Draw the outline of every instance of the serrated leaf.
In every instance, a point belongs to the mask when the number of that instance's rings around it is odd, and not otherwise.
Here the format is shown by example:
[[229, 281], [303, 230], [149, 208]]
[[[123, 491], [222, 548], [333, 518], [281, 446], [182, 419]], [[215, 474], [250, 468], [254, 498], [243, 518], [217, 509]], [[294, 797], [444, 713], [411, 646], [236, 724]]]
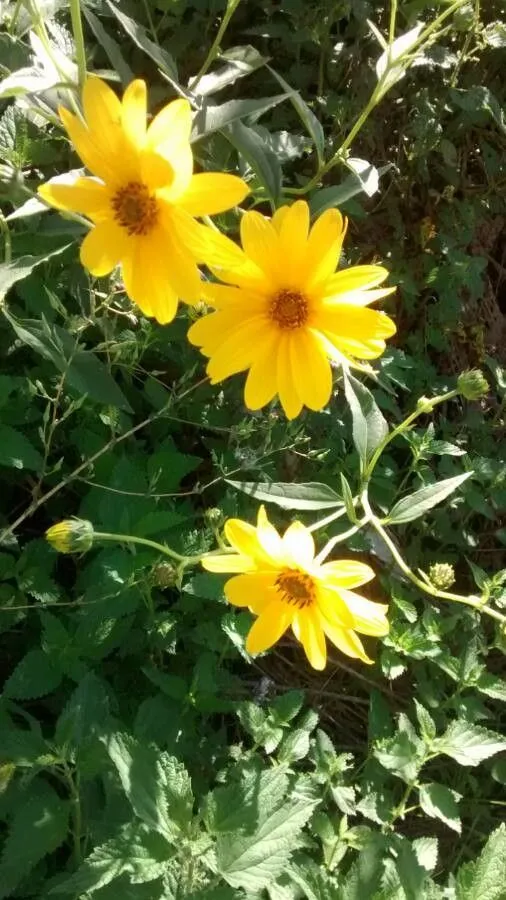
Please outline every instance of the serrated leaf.
[[53, 889], [52, 893], [78, 894], [93, 893], [123, 875], [128, 875], [130, 883], [137, 884], [153, 881], [163, 874], [173, 854], [169, 846], [160, 835], [149, 830], [138, 822], [131, 822], [124, 826], [119, 833], [95, 849], [76, 872], [68, 879]]
[[444, 785], [432, 782], [425, 784], [419, 786], [419, 799], [420, 805], [423, 810], [428, 816], [437, 818], [444, 822], [457, 833], [461, 833], [461, 822], [459, 814], [458, 802], [462, 795]]
[[459, 870], [456, 881], [456, 900], [504, 900], [504, 887], [506, 883], [506, 826], [503, 822], [490, 836], [480, 856], [476, 862], [468, 863]]
[[3, 691], [4, 696], [14, 699], [31, 699], [43, 696], [53, 691], [60, 683], [62, 679], [62, 674], [59, 668], [55, 666], [49, 656], [39, 647], [28, 651], [18, 664], [5, 683]]
[[220, 104], [213, 104], [205, 102], [194, 118], [192, 132], [190, 140], [194, 142], [218, 130], [223, 129], [237, 121], [253, 116], [258, 117], [263, 113], [277, 105], [288, 98], [290, 94], [284, 93], [272, 96], [256, 99], [233, 100]]
[[253, 127], [247, 127], [241, 121], [237, 121], [222, 130], [224, 135], [246, 161], [253, 171], [258, 181], [274, 205], [278, 203], [281, 191], [282, 171], [278, 157], [271, 149], [258, 130]]
[[483, 727], [472, 724], [460, 718], [452, 723], [443, 736], [434, 742], [433, 749], [454, 759], [460, 764], [466, 766], [476, 766], [484, 760], [499, 752], [506, 750], [506, 740], [498, 734]]
[[206, 797], [204, 816], [208, 832], [215, 835], [242, 832], [253, 833], [258, 826], [260, 818], [278, 807], [282, 802], [288, 787], [288, 780], [284, 771], [279, 768], [275, 770], [259, 772], [245, 772], [240, 781], [216, 788]]
[[418, 490], [398, 501], [390, 511], [387, 517], [389, 524], [403, 524], [418, 518], [452, 494], [455, 490], [471, 476], [474, 472], [467, 472], [457, 476], [446, 479]]
[[18, 800], [15, 813], [5, 840], [0, 861], [0, 898], [8, 897], [44, 856], [55, 851], [66, 838], [69, 813], [69, 804], [61, 799], [55, 791], [45, 782], [39, 779], [30, 784]]
[[413, 849], [417, 857], [418, 862], [428, 873], [433, 872], [437, 864], [438, 854], [438, 840], [434, 837], [423, 837], [414, 840], [412, 843]]
[[374, 748], [374, 755], [385, 769], [392, 772], [399, 777], [408, 783], [413, 781], [416, 777], [420, 766], [418, 756], [418, 750], [417, 746], [410, 738], [406, 732], [401, 731], [393, 737], [385, 739]]
[[41, 455], [26, 437], [20, 432], [8, 425], [0, 424], [0, 465], [21, 469], [27, 469], [38, 472], [42, 469], [43, 460]]
[[316, 803], [304, 800], [293, 803], [288, 803], [264, 817], [260, 826], [253, 834], [218, 837], [216, 849], [217, 870], [229, 885], [253, 892], [262, 890], [280, 874], [295, 849], [299, 846], [301, 830], [312, 814]]
[[193, 798], [189, 776], [182, 764], [168, 754], [157, 752], [155, 748], [140, 743], [130, 736], [122, 733], [116, 733], [103, 741], [117, 769], [122, 785], [135, 813], [149, 826], [159, 832], [170, 842], [178, 841], [182, 832], [186, 832], [192, 819]]
[[225, 478], [226, 483], [237, 489], [242, 491], [259, 501], [272, 502], [284, 509], [311, 510], [334, 508], [343, 506], [343, 500], [327, 484], [315, 483], [297, 484], [278, 482], [267, 483], [257, 482], [240, 482]]
[[361, 461], [362, 467], [365, 467], [371, 455], [388, 433], [388, 426], [371, 393], [364, 385], [348, 373], [344, 372], [345, 395], [352, 415], [353, 431], [353, 440]]

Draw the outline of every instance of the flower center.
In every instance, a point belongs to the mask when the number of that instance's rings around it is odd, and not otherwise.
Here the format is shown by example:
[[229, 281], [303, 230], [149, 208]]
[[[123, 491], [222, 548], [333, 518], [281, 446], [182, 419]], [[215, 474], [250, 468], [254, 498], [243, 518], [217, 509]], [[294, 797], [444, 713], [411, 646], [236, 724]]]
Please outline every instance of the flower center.
[[127, 230], [129, 235], [146, 235], [151, 231], [157, 222], [158, 214], [158, 205], [155, 197], [151, 195], [146, 185], [140, 182], [130, 182], [117, 191], [111, 201], [115, 219], [118, 224]]
[[285, 570], [280, 574], [276, 580], [276, 585], [277, 589], [283, 596], [283, 600], [300, 608], [304, 608], [312, 604], [315, 600], [315, 591], [314, 582], [311, 576], [296, 570]]
[[309, 306], [306, 298], [301, 292], [284, 289], [277, 293], [272, 300], [270, 305], [269, 312], [270, 317], [282, 330], [291, 330], [299, 327], [305, 324], [308, 318]]

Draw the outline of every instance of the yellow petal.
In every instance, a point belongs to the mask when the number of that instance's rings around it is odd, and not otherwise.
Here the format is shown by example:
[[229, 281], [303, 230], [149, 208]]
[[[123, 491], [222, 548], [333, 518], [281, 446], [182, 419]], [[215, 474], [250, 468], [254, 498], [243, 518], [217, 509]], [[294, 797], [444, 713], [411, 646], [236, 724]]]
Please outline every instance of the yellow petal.
[[326, 331], [326, 336], [333, 345], [336, 352], [336, 356], [333, 355], [337, 362], [337, 354], [341, 358], [343, 357], [352, 359], [356, 358], [361, 359], [375, 359], [384, 352], [386, 345], [384, 341], [363, 341], [347, 339], [342, 338], [337, 335]]
[[374, 636], [383, 636], [387, 634], [389, 630], [389, 625], [387, 617], [388, 606], [371, 601], [364, 597], [352, 591], [346, 590], [341, 590], [340, 593], [343, 600], [351, 611], [354, 621], [353, 628], [362, 634]]
[[322, 307], [315, 315], [315, 327], [325, 332], [332, 332], [341, 338], [364, 342], [372, 340], [381, 340], [391, 337], [396, 331], [395, 323], [386, 314], [376, 310], [363, 307], [358, 307], [335, 303], [331, 306]]
[[315, 547], [313, 538], [311, 532], [300, 522], [294, 521], [285, 532], [283, 538], [283, 547], [286, 555], [293, 565], [305, 568], [310, 568], [313, 562], [315, 553]]
[[317, 670], [324, 670], [326, 663], [326, 648], [325, 637], [320, 623], [311, 606], [306, 609], [298, 611], [297, 616], [299, 639], [303, 646], [307, 657], [312, 667]]
[[273, 215], [271, 221], [272, 225], [279, 234], [280, 232], [282, 223], [284, 219], [290, 208], [288, 205], [286, 205], [277, 209]]
[[146, 315], [155, 317], [159, 323], [166, 324], [172, 321], [176, 314], [178, 305], [178, 296], [171, 282], [171, 270], [169, 261], [163, 253], [163, 236], [156, 231], [148, 235], [136, 238], [132, 243], [132, 251], [123, 261], [123, 278], [127, 294], [140, 308]]
[[80, 249], [80, 258], [82, 263], [94, 276], [99, 277], [109, 274], [119, 263], [123, 258], [129, 247], [129, 239], [127, 233], [112, 221], [106, 221], [100, 223], [90, 230], [84, 239]]
[[186, 191], [191, 181], [193, 169], [193, 156], [190, 144], [184, 143], [164, 153], [147, 147], [142, 155], [142, 167], [143, 177], [152, 189], [158, 189], [161, 197], [171, 204], [179, 203]]
[[302, 401], [297, 393], [291, 368], [290, 351], [290, 341], [289, 337], [282, 335], [279, 341], [278, 348], [277, 371], [277, 379], [279, 399], [285, 413], [288, 419], [293, 419], [300, 413], [303, 405]]
[[324, 620], [322, 620], [323, 629], [331, 642], [344, 654], [352, 658], [356, 658], [367, 664], [372, 664], [373, 660], [368, 657], [360, 640], [353, 630], [334, 627]]
[[71, 185], [54, 183], [41, 185], [38, 190], [39, 195], [48, 203], [58, 209], [81, 213], [94, 220], [108, 217], [111, 213], [110, 202], [110, 193], [105, 186], [91, 178], [80, 177]]
[[256, 528], [249, 523], [239, 519], [228, 519], [225, 524], [224, 531], [227, 540], [238, 553], [253, 560], [264, 556], [259, 545]]
[[284, 287], [301, 287], [306, 267], [306, 252], [310, 218], [308, 203], [300, 199], [289, 207], [279, 226], [279, 244], [280, 262], [283, 268], [285, 279]]
[[285, 557], [282, 539], [274, 526], [269, 521], [266, 513], [265, 508], [262, 504], [259, 508], [257, 516], [257, 535], [259, 543], [267, 555], [272, 559], [273, 565], [279, 564], [283, 566]]
[[171, 163], [164, 157], [148, 149], [143, 151], [140, 155], [140, 177], [142, 182], [147, 186], [150, 191], [158, 193], [158, 197], [168, 202], [171, 200], [176, 180], [176, 173]]
[[389, 274], [388, 270], [381, 266], [375, 265], [364, 265], [360, 266], [353, 266], [336, 273], [330, 277], [323, 287], [324, 296], [329, 298], [356, 291], [360, 291], [376, 287], [380, 284], [387, 278]]
[[203, 568], [214, 573], [239, 573], [252, 572], [256, 570], [256, 564], [250, 557], [240, 554], [226, 554], [218, 555], [204, 557], [201, 561]]
[[268, 331], [266, 331], [265, 317], [256, 315], [245, 320], [226, 336], [220, 345], [213, 353], [207, 367], [207, 371], [212, 383], [215, 384], [250, 367], [257, 354], [257, 347], [262, 345]]
[[306, 250], [307, 268], [306, 289], [313, 290], [321, 283], [326, 282], [335, 271], [339, 259], [346, 230], [346, 224], [338, 210], [330, 209], [321, 214], [311, 229]]
[[240, 315], [241, 310], [250, 313], [253, 311], [258, 312], [266, 308], [266, 302], [264, 298], [250, 292], [245, 291], [237, 287], [208, 282], [207, 281], [202, 283], [202, 297], [207, 303], [220, 310], [234, 310]]
[[319, 577], [325, 582], [329, 582], [339, 588], [344, 588], [349, 589], [360, 586], [372, 580], [375, 576], [374, 570], [369, 566], [357, 560], [337, 560], [321, 564]]
[[195, 303], [200, 299], [202, 282], [199, 270], [195, 262], [194, 256], [189, 252], [185, 244], [181, 242], [176, 231], [172, 230], [165, 233], [164, 237], [159, 244], [159, 253], [164, 257], [164, 263], [171, 286], [179, 298], [189, 303]]
[[265, 338], [263, 347], [259, 349], [248, 373], [245, 386], [244, 397], [245, 404], [251, 411], [260, 409], [272, 400], [277, 392], [277, 352], [278, 336], [274, 332]]
[[121, 184], [122, 174], [115, 169], [115, 161], [104, 155], [102, 147], [98, 145], [88, 128], [74, 115], [60, 106], [58, 110], [60, 118], [75, 149], [86, 167], [93, 173], [109, 184]]
[[240, 226], [241, 240], [244, 251], [251, 261], [277, 285], [282, 264], [279, 254], [279, 245], [278, 236], [270, 221], [256, 211], [250, 211], [243, 215]]
[[390, 295], [396, 291], [396, 287], [378, 288], [374, 289], [362, 290], [337, 295], [327, 296], [326, 292], [332, 280], [332, 278], [321, 287], [324, 293], [323, 300], [323, 306], [332, 308], [335, 303], [340, 303], [352, 306], [367, 306], [376, 301]]
[[146, 138], [147, 95], [146, 84], [142, 79], [136, 79], [127, 86], [123, 96], [121, 118], [123, 129], [132, 146], [136, 148], [142, 149], [144, 145]]
[[127, 148], [122, 127], [122, 107], [118, 98], [109, 86], [97, 76], [90, 76], [86, 79], [83, 89], [83, 105], [86, 122], [91, 133], [91, 137], [100, 151], [112, 164], [116, 161], [120, 164], [124, 162]]
[[[242, 259], [243, 255], [239, 248], [225, 236], [211, 228], [199, 223], [181, 208], [160, 202], [160, 217], [164, 228], [173, 230], [177, 233], [178, 239], [192, 254], [197, 262], [205, 263], [210, 267], [226, 261], [227, 265]], [[163, 200], [164, 191], [161, 195]]]
[[254, 654], [262, 652], [268, 649], [276, 643], [282, 636], [289, 626], [293, 617], [293, 611], [289, 605], [279, 601], [272, 601], [261, 613], [253, 625], [248, 635], [246, 642], [246, 649], [248, 653]]
[[352, 628], [354, 623], [353, 615], [338, 591], [318, 582], [317, 599], [317, 606], [320, 617], [334, 627], [341, 628]]
[[160, 152], [170, 158], [171, 148], [189, 142], [192, 120], [191, 106], [186, 99], [177, 99], [168, 104], [155, 116], [148, 129], [147, 136], [148, 145], [156, 152]]
[[222, 344], [226, 335], [240, 326], [243, 320], [242, 316], [238, 314], [236, 310], [229, 310], [223, 311], [219, 311], [210, 313], [199, 319], [190, 327], [187, 337], [192, 344], [200, 347], [205, 355], [211, 356]]
[[181, 208], [193, 216], [213, 215], [222, 212], [240, 204], [245, 198], [249, 192], [249, 188], [241, 178], [233, 175], [222, 173], [209, 172], [194, 175], [184, 193], [178, 201]]
[[318, 411], [325, 407], [329, 402], [332, 391], [332, 371], [325, 352], [320, 342], [310, 331], [301, 329], [293, 334], [290, 341], [290, 351], [291, 367], [297, 392], [304, 405], [313, 410]]
[[252, 573], [250, 574], [240, 574], [227, 581], [225, 587], [225, 594], [228, 601], [232, 604], [239, 607], [248, 607], [257, 615], [276, 598], [275, 573]]

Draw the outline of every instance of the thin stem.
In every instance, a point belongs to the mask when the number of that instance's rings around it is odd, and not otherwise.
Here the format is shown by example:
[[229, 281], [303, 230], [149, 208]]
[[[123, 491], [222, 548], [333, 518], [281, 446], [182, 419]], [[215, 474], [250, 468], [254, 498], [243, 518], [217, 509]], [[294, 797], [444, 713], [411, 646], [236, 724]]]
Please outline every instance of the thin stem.
[[239, 5], [240, 0], [228, 0], [226, 10], [214, 41], [202, 66], [197, 74], [189, 86], [190, 91], [195, 92], [200, 81], [207, 72], [214, 61], [219, 52], [220, 46], [230, 21], [235, 11]]
[[109, 541], [120, 543], [135, 544], [149, 547], [159, 552], [180, 563], [190, 559], [190, 558], [180, 554], [168, 547], [152, 540], [133, 535], [97, 532], [95, 531], [93, 535], [94, 540]]
[[369, 520], [367, 514], [364, 518], [344, 532], [331, 538], [315, 558], [315, 562], [318, 564], [322, 563], [328, 556], [332, 550], [337, 544], [346, 540], [360, 530]]
[[460, 393], [456, 390], [452, 390], [442, 395], [420, 402], [415, 410], [383, 439], [374, 452], [368, 464], [364, 469], [363, 478], [364, 483], [369, 481], [379, 459], [388, 444], [398, 436], [407, 430], [414, 421], [421, 415], [432, 411], [436, 406], [453, 398]]
[[82, 90], [86, 77], [86, 56], [80, 4], [80, 0], [70, 0], [70, 10], [73, 34], [76, 51], [76, 56], [78, 68], [78, 75], [79, 85]]
[[12, 247], [11, 236], [9, 226], [7, 221], [2, 212], [0, 210], [0, 231], [2, 232], [4, 239], [4, 264], [10, 264], [12, 259]]
[[389, 36], [388, 40], [390, 48], [393, 43], [395, 38], [395, 30], [397, 11], [397, 0], [391, 0], [390, 12], [389, 31]]
[[398, 567], [413, 584], [425, 593], [437, 599], [448, 600], [470, 606], [479, 612], [483, 612], [493, 618], [504, 626], [506, 622], [506, 617], [491, 607], [484, 604], [480, 598], [472, 595], [466, 596], [440, 590], [425, 582], [414, 573], [399, 552], [395, 544], [372, 511], [368, 498], [367, 489], [365, 489], [361, 498], [362, 505], [371, 525], [376, 531], [388, 548]]
[[346, 514], [346, 509], [343, 505], [339, 510], [308, 526], [308, 530], [312, 532], [324, 527], [342, 517]]
[[23, 4], [23, 0], [16, 0], [16, 4], [14, 9], [9, 23], [8, 32], [10, 34], [12, 34], [18, 18], [21, 7]]

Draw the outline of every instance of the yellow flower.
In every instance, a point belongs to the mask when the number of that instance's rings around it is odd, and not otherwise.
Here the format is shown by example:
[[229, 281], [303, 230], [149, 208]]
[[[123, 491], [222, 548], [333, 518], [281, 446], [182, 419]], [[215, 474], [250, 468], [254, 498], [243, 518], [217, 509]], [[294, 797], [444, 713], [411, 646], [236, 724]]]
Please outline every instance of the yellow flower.
[[220, 262], [220, 248], [226, 239], [217, 232], [197, 222], [194, 217], [219, 213], [241, 202], [249, 190], [239, 177], [222, 173], [193, 174], [193, 157], [189, 139], [191, 127], [191, 107], [185, 99], [178, 99], [166, 105], [146, 128], [147, 95], [145, 81], [135, 80], [127, 88], [121, 101], [101, 79], [90, 75], [83, 88], [84, 121], [64, 108], [59, 108], [59, 115], [71, 141], [85, 165], [96, 177], [80, 177], [73, 185], [45, 184], [38, 190], [44, 200], [59, 209], [78, 212], [88, 217], [94, 225], [81, 245], [81, 262], [94, 276], [105, 276], [121, 263], [126, 292], [144, 313], [165, 324], [175, 317], [179, 298], [193, 303], [201, 297], [201, 285], [197, 262]]
[[241, 221], [242, 261], [238, 259], [236, 246], [232, 244], [230, 262], [227, 269], [214, 268], [215, 273], [225, 284], [207, 284], [203, 287], [205, 300], [218, 310], [192, 324], [188, 337], [210, 359], [206, 369], [213, 384], [241, 371], [249, 370], [245, 387], [245, 404], [254, 411], [264, 406], [277, 394], [288, 419], [296, 417], [304, 406], [317, 411], [328, 403], [333, 388], [329, 358], [342, 365], [377, 357], [385, 350], [385, 339], [396, 333], [393, 321], [383, 313], [366, 308], [368, 304], [390, 293], [394, 288], [378, 288], [388, 275], [387, 269], [377, 265], [354, 266], [336, 273], [347, 223], [336, 209], [324, 211], [309, 231], [309, 207], [305, 201], [297, 201], [293, 205], [280, 208], [270, 220], [254, 211], [245, 213]]
[[247, 637], [246, 648], [249, 653], [259, 653], [268, 649], [291, 627], [296, 639], [302, 643], [309, 662], [316, 669], [324, 669], [326, 662], [326, 636], [343, 654], [371, 663], [356, 632], [367, 635], [380, 636], [387, 634], [389, 629], [386, 615], [387, 607], [369, 600], [350, 589], [364, 585], [374, 577], [374, 571], [368, 566], [356, 560], [339, 560], [321, 564], [316, 557], [312, 533], [301, 522], [293, 522], [282, 537], [268, 520], [263, 505], [258, 512], [257, 528], [239, 519], [229, 519], [225, 525], [225, 535], [236, 554], [210, 556], [202, 560], [203, 567], [212, 572], [239, 573], [225, 583], [225, 594], [229, 602], [240, 607], [248, 607], [257, 617]]
[[76, 552], [84, 552], [90, 549], [93, 544], [94, 530], [90, 521], [74, 518], [73, 519], [63, 520], [55, 524], [46, 530], [45, 537], [48, 542], [57, 552], [61, 553], [70, 554]]

